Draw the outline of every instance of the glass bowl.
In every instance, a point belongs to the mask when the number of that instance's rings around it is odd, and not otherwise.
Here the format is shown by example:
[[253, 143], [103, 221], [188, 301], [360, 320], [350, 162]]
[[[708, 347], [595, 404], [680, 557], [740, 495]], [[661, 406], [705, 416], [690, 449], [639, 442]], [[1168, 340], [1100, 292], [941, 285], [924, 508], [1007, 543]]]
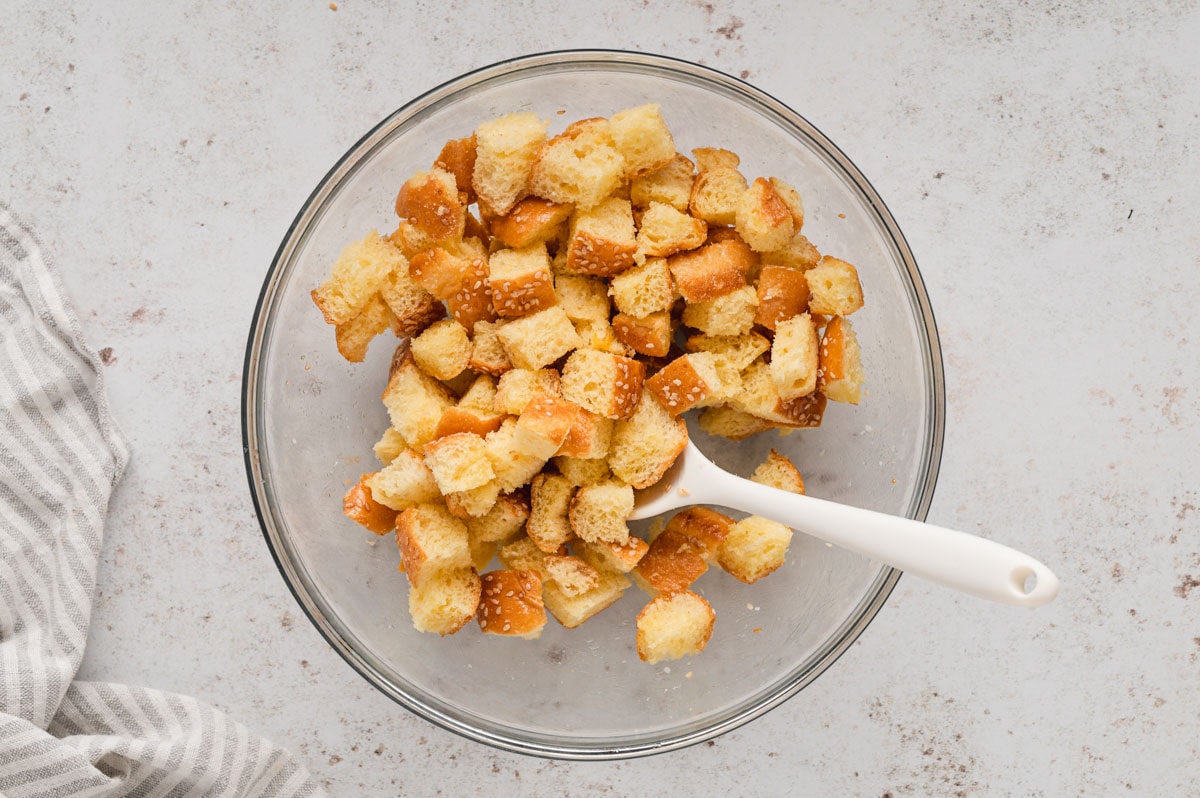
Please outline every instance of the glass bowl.
[[383, 338], [374, 341], [364, 364], [349, 364], [336, 352], [334, 336], [309, 298], [343, 247], [373, 229], [388, 233], [396, 226], [392, 202], [403, 179], [430, 164], [445, 140], [467, 136], [479, 123], [511, 111], [536, 111], [556, 131], [569, 122], [648, 102], [658, 102], [682, 153], [701, 146], [725, 147], [739, 153], [746, 176], [775, 175], [794, 185], [805, 199], [805, 233], [821, 250], [857, 264], [868, 302], [854, 317], [868, 376], [866, 397], [860, 406], [830, 404], [822, 427], [781, 437], [770, 431], [737, 444], [692, 430], [699, 446], [725, 468], [746, 476], [773, 446], [797, 462], [813, 495], [913, 518], [925, 518], [936, 482], [944, 425], [944, 387], [935, 324], [916, 265], [896, 222], [867, 180], [838, 148], [800, 115], [748, 84], [701, 66], [662, 57], [611, 51], [574, 51], [522, 57], [476, 71], [433, 89], [383, 120], [342, 157], [303, 205], [266, 276], [249, 337], [244, 376], [243, 435], [250, 488], [268, 545], [285, 579], [305, 612], [338, 653], [371, 684], [413, 712], [449, 730], [502, 749], [555, 758], [612, 760], [674, 749], [715, 737], [757, 717], [807, 687], [847, 649], [881, 608], [900, 573], [797, 533], [783, 568], [754, 585], [743, 585], [714, 567], [694, 586], [716, 609], [716, 628], [706, 651], [689, 659], [651, 666], [637, 659], [634, 618], [648, 597], [634, 587], [615, 605], [572, 631], [550, 621], [537, 641], [484, 637], [473, 625], [446, 639], [414, 631], [407, 612], [407, 586], [392, 537], [376, 538], [341, 516], [341, 495], [363, 472], [377, 469], [371, 447], [389, 423], [380, 399], [393, 346]]

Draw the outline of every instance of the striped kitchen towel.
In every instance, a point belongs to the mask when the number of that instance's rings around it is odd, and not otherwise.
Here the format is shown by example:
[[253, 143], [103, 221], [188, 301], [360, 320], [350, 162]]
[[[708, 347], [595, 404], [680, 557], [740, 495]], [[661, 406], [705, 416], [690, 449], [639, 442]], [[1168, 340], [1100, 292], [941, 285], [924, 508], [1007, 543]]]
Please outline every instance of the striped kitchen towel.
[[33, 234], [0, 202], [0, 795], [12, 798], [67, 796], [313, 796], [325, 794], [289, 754], [195, 699], [159, 691], [104, 683], [74, 681], [86, 641], [109, 494], [120, 480], [128, 457], [127, 447], [109, 414], [96, 355], [82, 341], [80, 326]]

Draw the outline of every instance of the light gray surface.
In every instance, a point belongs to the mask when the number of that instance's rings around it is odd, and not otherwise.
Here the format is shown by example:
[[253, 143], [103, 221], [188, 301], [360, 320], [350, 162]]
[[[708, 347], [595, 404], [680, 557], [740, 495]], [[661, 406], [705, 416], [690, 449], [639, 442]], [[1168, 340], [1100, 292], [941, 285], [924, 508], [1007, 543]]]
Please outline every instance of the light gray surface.
[[[1200, 781], [1200, 601], [1195, 468], [1184, 461], [1197, 450], [1200, 266], [1196, 140], [1200, 140], [1200, 6], [1184, 2], [1106, 11], [1088, 3], [958, 8], [958, 4], [849, 2], [805, 11], [749, 2], [635, 3], [621, 10], [514, 1], [501, 14], [478, 4], [297, 2], [77, 5], [5, 2], [0, 38], [0, 196], [36, 227], [62, 272], [93, 346], [105, 349], [112, 408], [133, 446], [133, 463], [114, 500], [83, 676], [177, 690], [210, 702], [300, 755], [335, 795], [676, 795], [680, 794], [949, 795], [1186, 794]], [[1065, 583], [1059, 600], [1036, 612], [989, 605], [905, 577], [874, 624], [833, 669], [786, 706], [714, 743], [649, 760], [581, 765], [509, 756], [448, 735], [390, 703], [343, 664], [301, 615], [265, 549], [245, 487], [238, 422], [243, 345], [262, 276], [302, 200], [341, 153], [381, 117], [431, 86], [477, 66], [530, 51], [576, 46], [641, 48], [698, 61], [746, 78], [798, 110], [838, 143], [874, 183], [905, 230], [927, 282], [945, 349], [949, 404], [945, 456], [930, 521], [994, 535], [1047, 561]]]

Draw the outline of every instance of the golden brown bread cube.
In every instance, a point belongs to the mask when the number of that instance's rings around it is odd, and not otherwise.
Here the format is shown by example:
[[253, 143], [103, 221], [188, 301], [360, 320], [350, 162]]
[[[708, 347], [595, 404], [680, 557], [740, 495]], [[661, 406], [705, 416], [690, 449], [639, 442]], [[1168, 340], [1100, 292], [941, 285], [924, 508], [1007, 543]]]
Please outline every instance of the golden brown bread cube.
[[498, 333], [503, 324], [481, 320], [474, 323], [471, 354], [469, 360], [469, 366], [472, 370], [494, 376], [500, 376], [513, 367]]
[[736, 578], [748, 584], [755, 582], [776, 570], [784, 564], [787, 550], [792, 536], [791, 530], [777, 522], [757, 516], [750, 516], [733, 524], [718, 553], [717, 561], [722, 568]]
[[488, 262], [479, 256], [467, 261], [457, 287], [445, 301], [451, 317], [465, 328], [472, 331], [478, 322], [494, 322], [497, 318], [489, 279], [490, 273]]
[[664, 257], [680, 252], [694, 249], [704, 244], [707, 237], [707, 225], [702, 221], [663, 203], [652, 202], [642, 215], [639, 223], [637, 236], [638, 254], [647, 257]]
[[490, 230], [491, 234], [506, 246], [515, 249], [520, 249], [539, 243], [554, 241], [564, 229], [573, 209], [572, 205], [556, 203], [539, 197], [527, 197], [515, 205], [507, 215], [497, 217], [491, 221]]
[[754, 251], [765, 252], [776, 250], [786, 246], [795, 233], [793, 216], [790, 208], [770, 181], [760, 177], [756, 179], [740, 197], [736, 206], [735, 217], [735, 226], [740, 236]]
[[402, 185], [396, 200], [395, 209], [398, 216], [409, 221], [415, 228], [433, 243], [462, 238], [465, 224], [466, 206], [461, 200], [455, 174], [436, 167], [428, 172], [417, 172]]
[[409, 343], [406, 339], [398, 347], [393, 359], [393, 369], [382, 397], [383, 403], [391, 419], [391, 424], [411, 447], [418, 447], [432, 440], [438, 423], [445, 411], [454, 405], [453, 397], [442, 384], [422, 371], [417, 365], [410, 350]]
[[501, 375], [494, 398], [494, 407], [496, 411], [511, 415], [520, 415], [534, 396], [539, 393], [555, 396], [561, 396], [560, 377], [558, 372], [550, 368], [535, 370], [514, 368]]
[[675, 156], [675, 143], [657, 104], [650, 103], [626, 109], [613, 114], [610, 121], [611, 132], [624, 163], [624, 177], [635, 177], [653, 172], [669, 163]]
[[608, 291], [617, 309], [622, 313], [635, 318], [642, 318], [654, 313], [670, 310], [675, 300], [675, 292], [671, 273], [666, 260], [659, 258], [649, 258], [643, 265], [631, 268], [624, 272], [611, 278]]
[[671, 160], [658, 169], [636, 177], [632, 180], [630, 191], [630, 199], [635, 206], [645, 208], [654, 202], [666, 204], [682, 212], [687, 211], [694, 178], [694, 164], [686, 156], [676, 153]]
[[354, 319], [371, 300], [378, 294], [393, 271], [408, 267], [402, 252], [375, 231], [371, 231], [365, 238], [346, 247], [333, 265], [329, 278], [310, 294], [328, 324], [337, 325], [344, 324]]
[[785, 456], [775, 450], [771, 449], [767, 459], [757, 467], [750, 478], [752, 481], [801, 495], [805, 495], [805, 486], [803, 478], [797, 467]]
[[829, 400], [858, 404], [861, 400], [864, 377], [857, 337], [849, 320], [837, 315], [826, 325], [820, 345], [818, 376], [818, 388]]
[[541, 551], [548, 553], [557, 552], [561, 546], [572, 538], [573, 534], [568, 518], [568, 513], [575, 487], [563, 476], [542, 473], [533, 478], [530, 490], [530, 514], [526, 529], [528, 536]]
[[443, 319], [427, 328], [411, 341], [411, 351], [416, 364], [427, 374], [439, 380], [450, 380], [462, 373], [467, 368], [471, 347], [471, 343], [466, 329], [453, 319]]
[[434, 162], [434, 167], [453, 174], [458, 191], [464, 195], [466, 204], [473, 203], [476, 199], [472, 183], [472, 179], [476, 157], [476, 142], [475, 135], [459, 139], [447, 141]]
[[365, 358], [370, 342], [378, 335], [388, 329], [396, 327], [397, 321], [380, 294], [372, 297], [356, 317], [345, 323], [335, 326], [335, 340], [338, 351], [349, 362], [362, 362]]
[[530, 570], [497, 570], [481, 574], [481, 593], [476, 618], [482, 632], [486, 634], [521, 637], [527, 640], [539, 637], [547, 619], [542, 597], [542, 584], [540, 574]]
[[617, 482], [608, 482], [580, 487], [571, 500], [568, 515], [571, 530], [580, 539], [589, 542], [623, 543], [629, 536], [627, 520], [634, 507], [633, 489], [628, 485]]
[[669, 353], [674, 331], [669, 311], [662, 311], [638, 318], [622, 313], [613, 317], [612, 327], [615, 337], [635, 353], [655, 357], [665, 357]]
[[399, 514], [395, 526], [397, 543], [401, 557], [401, 565], [411, 584], [417, 586], [439, 571], [453, 571], [472, 567], [466, 526], [439, 504], [417, 504]]
[[645, 488], [657, 482], [683, 451], [688, 439], [686, 423], [667, 412], [648, 389], [643, 389], [643, 395], [631, 417], [617, 422], [613, 433], [612, 450], [608, 459], [610, 469], [618, 479], [638, 489]]
[[611, 123], [602, 117], [573, 122], [561, 134], [550, 139], [540, 148], [532, 168], [530, 190], [535, 195], [562, 204], [570, 204], [581, 210], [593, 208], [610, 196], [621, 182], [625, 167], [625, 160], [616, 147]]
[[373, 499], [395, 511], [402, 511], [418, 504], [437, 502], [441, 497], [436, 481], [421, 455], [415, 451], [406, 448], [400, 452], [382, 469], [364, 477], [366, 486], [370, 488]]
[[813, 313], [827, 315], [849, 315], [861, 308], [863, 304], [862, 288], [856, 268], [848, 262], [828, 256], [823, 256], [816, 266], [806, 272], [806, 276], [811, 295], [809, 307]]
[[475, 130], [476, 156], [472, 177], [472, 184], [480, 204], [490, 216], [501, 216], [509, 213], [516, 202], [527, 194], [534, 161], [540, 148], [546, 139], [545, 130], [547, 124], [532, 113], [525, 112], [509, 114], [482, 124]]
[[757, 257], [749, 247], [737, 240], [728, 239], [705, 245], [698, 249], [674, 255], [667, 259], [668, 266], [678, 291], [688, 303], [698, 303], [712, 300], [746, 286], [748, 270], [756, 263]]
[[617, 419], [629, 418], [635, 411], [642, 394], [645, 366], [640, 361], [591, 349], [578, 349], [570, 355], [563, 367], [561, 378], [561, 388], [563, 397], [590, 411], [606, 418]]
[[785, 267], [766, 264], [761, 267], [756, 286], [757, 298], [757, 307], [754, 319], [755, 323], [771, 330], [775, 330], [778, 323], [808, 311], [809, 292], [807, 281], [804, 273]]
[[377, 535], [382, 535], [394, 530], [397, 511], [375, 500], [367, 481], [376, 474], [372, 472], [361, 475], [360, 481], [348, 490], [343, 499], [343, 512], [345, 516]]
[[709, 603], [699, 595], [690, 591], [658, 595], [642, 609], [636, 620], [636, 641], [639, 658], [650, 664], [678, 659], [699, 653], [705, 648], [712, 634], [715, 623], [715, 613]]
[[489, 261], [489, 283], [496, 314], [502, 317], [520, 317], [548, 308], [557, 302], [550, 267], [550, 260], [544, 244], [539, 242], [522, 249], [505, 249], [493, 253]]
[[474, 617], [479, 603], [482, 586], [480, 577], [473, 567], [436, 571], [418, 585], [413, 585], [409, 594], [409, 609], [414, 627], [421, 632], [432, 632], [443, 636], [456, 633]]
[[804, 313], [781, 322], [777, 325], [771, 351], [772, 355], [769, 370], [777, 391], [782, 400], [789, 401], [812, 394], [816, 390], [819, 353], [819, 344], [817, 332], [809, 315]]
[[720, 393], [723, 387], [712, 354], [702, 352], [682, 355], [671, 362], [646, 381], [646, 386], [671, 415], [680, 415], [715, 393]]
[[709, 335], [720, 336], [740, 336], [749, 334], [752, 330], [757, 312], [758, 300], [756, 291], [753, 286], [746, 285], [709, 300], [689, 303], [685, 305], [682, 317], [683, 324]]
[[577, 210], [572, 216], [567, 244], [566, 269], [577, 274], [607, 277], [619, 274], [634, 265], [634, 256], [637, 250], [637, 244], [631, 204], [626, 200], [611, 197], [586, 210]]
[[510, 321], [496, 331], [511, 363], [517, 367], [533, 370], [537, 370], [549, 365], [572, 350], [578, 348], [582, 342], [570, 320], [560, 306], [554, 305], [545, 309]]

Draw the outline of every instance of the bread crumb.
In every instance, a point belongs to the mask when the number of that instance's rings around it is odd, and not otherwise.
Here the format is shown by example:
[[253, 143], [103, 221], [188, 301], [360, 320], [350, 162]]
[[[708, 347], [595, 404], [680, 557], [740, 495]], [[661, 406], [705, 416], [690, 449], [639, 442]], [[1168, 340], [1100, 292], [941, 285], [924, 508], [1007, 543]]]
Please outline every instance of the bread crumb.
[[752, 630], [754, 632], [753, 633], [757, 634], [762, 632], [762, 628], [761, 627], [757, 627]]
[[338, 5], [334, 2], [330, 2], [329, 5], [329, 9], [333, 11], [337, 11], [338, 9]]
[[692, 678], [693, 674], [692, 671], [687, 671], [689, 672], [685, 673], [685, 678], [688, 679]]
[[677, 491], [680, 496], [690, 496], [691, 492], [689, 489], [681, 487]]

